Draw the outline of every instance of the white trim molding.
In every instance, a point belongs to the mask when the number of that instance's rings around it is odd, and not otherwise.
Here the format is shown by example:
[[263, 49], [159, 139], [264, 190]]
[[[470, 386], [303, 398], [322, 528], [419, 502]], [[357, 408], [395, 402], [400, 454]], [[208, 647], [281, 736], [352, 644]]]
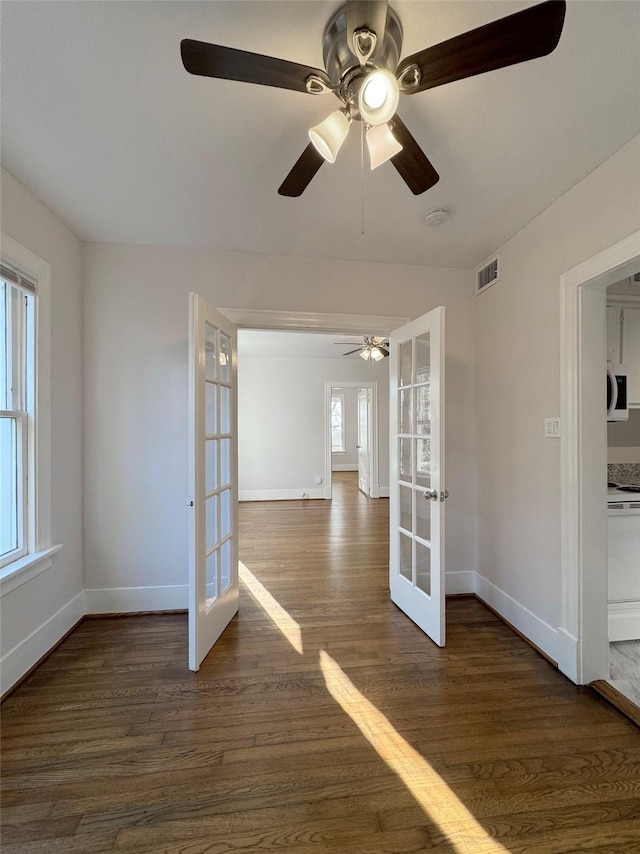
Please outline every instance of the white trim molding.
[[229, 308], [218, 308], [216, 309], [240, 328], [269, 329], [284, 329], [304, 331], [339, 332], [367, 335], [388, 335], [394, 329], [408, 322], [409, 318], [371, 315], [356, 315], [309, 312]]
[[56, 613], [13, 648], [3, 655], [0, 661], [0, 697], [9, 690], [61, 640], [69, 630], [73, 628], [84, 616], [84, 592], [80, 592]]
[[606, 288], [637, 271], [640, 254], [640, 230], [560, 276], [560, 393], [562, 425], [561, 450], [561, 617], [557, 635], [563, 639], [558, 646], [558, 665], [560, 670], [578, 685], [608, 677], [608, 658], [606, 574], [606, 425], [603, 384], [593, 380], [604, 375], [606, 359], [605, 321]]
[[458, 571], [445, 571], [445, 592], [448, 595], [463, 594], [475, 594], [475, 572], [472, 570], [460, 570]]
[[608, 608], [608, 633], [609, 641], [613, 642], [633, 640], [640, 638], [640, 601], [632, 601], [630, 602], [609, 603]]
[[31, 580], [52, 566], [52, 556], [62, 549], [62, 545], [56, 545], [38, 552], [28, 554], [3, 568], [0, 572], [0, 599], [23, 584]]
[[325, 491], [324, 487], [306, 488], [301, 488], [297, 489], [293, 488], [281, 489], [253, 490], [239, 490], [239, 501], [243, 502], [250, 501], [271, 501], [292, 500], [325, 499]]
[[[189, 586], [185, 585], [174, 585], [97, 589], [85, 589], [85, 615], [116, 614], [176, 610], [187, 610]], [[185, 669], [187, 664], [185, 656]]]
[[488, 605], [556, 663], [558, 659], [558, 638], [556, 630], [508, 594], [481, 575], [475, 572], [475, 594], [480, 600]]

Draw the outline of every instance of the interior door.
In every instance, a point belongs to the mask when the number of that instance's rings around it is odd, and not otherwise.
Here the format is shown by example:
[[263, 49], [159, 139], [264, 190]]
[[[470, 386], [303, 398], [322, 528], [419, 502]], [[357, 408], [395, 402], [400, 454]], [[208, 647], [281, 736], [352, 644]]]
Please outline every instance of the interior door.
[[444, 502], [447, 496], [444, 477], [444, 309], [439, 307], [393, 332], [390, 337], [390, 587], [392, 600], [439, 646], [445, 645], [445, 601]]
[[357, 406], [357, 414], [358, 436], [357, 447], [358, 475], [359, 489], [368, 496], [370, 495], [370, 464], [369, 451], [370, 445], [369, 432], [369, 410], [370, 390], [366, 388], [362, 388], [358, 390]]
[[189, 669], [197, 671], [201, 663], [238, 610], [239, 596], [237, 512], [237, 396], [236, 391], [237, 359], [237, 327], [192, 292], [189, 296], [189, 411], [190, 425], [189, 448], [190, 510], [189, 587]]

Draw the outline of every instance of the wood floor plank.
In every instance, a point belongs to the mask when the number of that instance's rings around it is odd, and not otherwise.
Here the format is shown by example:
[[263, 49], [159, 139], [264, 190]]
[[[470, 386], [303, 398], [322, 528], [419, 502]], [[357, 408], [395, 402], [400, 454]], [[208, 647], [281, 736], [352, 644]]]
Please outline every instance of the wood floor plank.
[[[86, 619], [2, 705], [2, 854], [241, 854], [290, 851], [294, 854], [467, 854], [573, 854], [579, 852], [640, 854], [640, 731], [593, 692], [575, 687], [474, 597], [451, 598], [447, 606], [447, 647], [437, 648], [388, 599], [388, 501], [368, 499], [359, 492], [352, 473], [335, 473], [333, 501], [251, 503], [240, 507], [240, 556], [246, 566], [299, 625], [304, 649], [300, 655], [249, 591], [242, 586], [239, 612], [197, 674], [187, 670], [187, 619], [184, 613]], [[335, 699], [321, 667], [321, 651], [329, 654], [345, 676], [340, 691], [349, 690], [353, 719]], [[377, 709], [375, 724], [358, 715], [359, 698]], [[402, 762], [409, 762], [412, 775], [402, 778]]]

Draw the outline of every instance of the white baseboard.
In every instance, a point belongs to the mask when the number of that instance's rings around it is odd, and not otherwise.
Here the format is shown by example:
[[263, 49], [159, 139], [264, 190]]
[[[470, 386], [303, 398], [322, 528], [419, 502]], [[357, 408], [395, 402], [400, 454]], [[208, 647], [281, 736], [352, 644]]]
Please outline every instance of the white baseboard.
[[179, 585], [98, 589], [85, 589], [85, 615], [151, 611], [183, 610], [188, 608], [188, 594], [189, 586], [185, 585]]
[[43, 624], [0, 658], [0, 696], [5, 694], [16, 683], [45, 655], [49, 652], [74, 625], [84, 616], [84, 591], [79, 593]]
[[388, 487], [379, 487], [379, 497], [382, 498], [389, 498], [390, 496], [390, 488]]
[[610, 642], [634, 640], [640, 639], [640, 602], [634, 600], [633, 602], [617, 603], [610, 603], [608, 606], [608, 636]]
[[314, 499], [325, 499], [325, 491], [324, 487], [317, 488], [312, 488], [261, 490], [239, 490], [239, 501], [270, 501], [287, 500]]
[[341, 464], [332, 464], [331, 469], [333, 471], [358, 471], [358, 463], [343, 463]]
[[558, 641], [557, 630], [547, 624], [528, 609], [478, 573], [475, 573], [475, 593], [481, 601], [485, 602], [555, 662], [558, 662]]
[[560, 626], [557, 631], [557, 657], [558, 669], [574, 683], [579, 685], [578, 641], [576, 637], [572, 635]]
[[472, 571], [454, 571], [452, 572], [445, 572], [445, 593], [450, 595], [453, 594], [458, 594], [475, 593], [474, 576], [476, 574]]

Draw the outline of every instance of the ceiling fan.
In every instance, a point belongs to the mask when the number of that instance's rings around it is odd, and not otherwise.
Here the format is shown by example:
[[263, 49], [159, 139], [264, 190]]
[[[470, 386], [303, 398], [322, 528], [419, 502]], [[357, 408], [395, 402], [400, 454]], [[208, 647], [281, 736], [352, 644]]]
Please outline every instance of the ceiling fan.
[[271, 86], [317, 95], [332, 93], [340, 100], [340, 107], [309, 131], [310, 141], [277, 191], [281, 196], [300, 197], [325, 160], [333, 163], [353, 121], [364, 122], [372, 170], [389, 159], [414, 195], [423, 193], [438, 182], [439, 175], [396, 112], [400, 94], [410, 95], [451, 82], [546, 55], [553, 51], [559, 42], [565, 16], [566, 0], [548, 0], [449, 39], [400, 60], [403, 33], [399, 18], [386, 0], [348, 0], [329, 19], [323, 35], [323, 58], [326, 71], [281, 59], [190, 39], [181, 41], [181, 55], [185, 69], [191, 74]]
[[[365, 360], [371, 359], [377, 361], [389, 356], [388, 343], [388, 339], [383, 337], [363, 336], [363, 344], [360, 344], [354, 349], [342, 354], [344, 356], [352, 355], [354, 353], [358, 353]], [[334, 342], [339, 346], [345, 346], [345, 342]], [[356, 344], [358, 342], [346, 342], [350, 343]]]

